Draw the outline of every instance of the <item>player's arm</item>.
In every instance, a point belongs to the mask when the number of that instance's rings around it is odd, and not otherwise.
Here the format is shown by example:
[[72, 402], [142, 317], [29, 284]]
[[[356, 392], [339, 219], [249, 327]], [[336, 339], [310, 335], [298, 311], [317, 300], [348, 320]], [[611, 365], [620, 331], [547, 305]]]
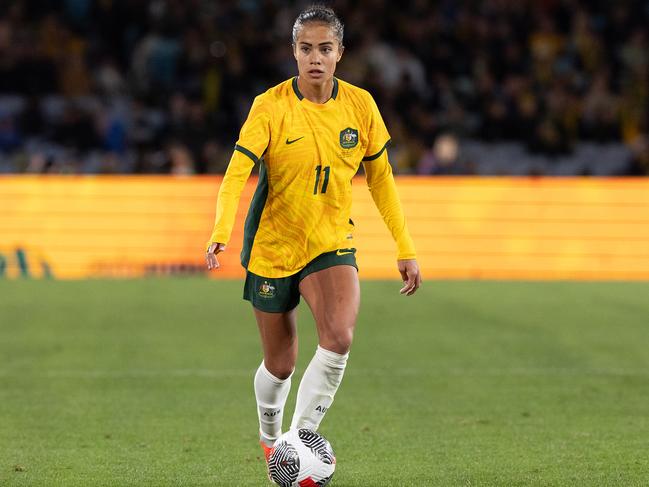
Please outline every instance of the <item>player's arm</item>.
[[420, 285], [421, 278], [417, 262], [414, 244], [408, 230], [387, 155], [387, 149], [390, 139], [387, 129], [376, 104], [370, 94], [366, 93], [366, 104], [368, 143], [363, 161], [368, 186], [374, 201], [397, 245], [398, 250], [397, 261], [398, 269], [405, 284], [400, 292], [407, 295], [412, 295]]
[[216, 216], [212, 233], [207, 243], [206, 260], [208, 269], [217, 269], [219, 265], [216, 255], [225, 250], [226, 246], [230, 239], [241, 194], [254, 165], [254, 160], [245, 153], [243, 148], [236, 145], [218, 193], [216, 208]]
[[242, 128], [232, 156], [220, 187], [217, 199], [215, 221], [212, 233], [207, 243], [206, 260], [208, 269], [215, 269], [219, 267], [217, 254], [225, 250], [226, 246], [230, 239], [241, 194], [254, 165], [268, 147], [270, 136], [270, 110], [268, 103], [264, 101], [263, 96], [259, 96], [254, 101], [247, 119]]
[[398, 269], [404, 282], [404, 287], [400, 290], [401, 294], [413, 295], [421, 284], [421, 277], [416, 258], [416, 253], [414, 243], [409, 233], [401, 203], [397, 191], [391, 167], [388, 160], [387, 153], [384, 146], [380, 153], [375, 156], [366, 157], [363, 162], [367, 184], [375, 204], [394, 239], [398, 250], [397, 257]]

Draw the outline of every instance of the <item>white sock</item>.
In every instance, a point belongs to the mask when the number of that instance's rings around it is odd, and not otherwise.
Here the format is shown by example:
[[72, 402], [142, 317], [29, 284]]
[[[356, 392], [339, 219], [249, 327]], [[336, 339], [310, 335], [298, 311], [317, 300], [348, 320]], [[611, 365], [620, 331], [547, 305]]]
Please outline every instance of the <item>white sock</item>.
[[317, 430], [326, 412], [332, 404], [335, 394], [342, 380], [349, 353], [343, 355], [330, 351], [318, 346], [315, 354], [302, 377], [298, 391], [295, 410], [290, 429], [303, 428]]
[[285, 403], [290, 390], [291, 382], [291, 376], [283, 380], [276, 377], [267, 370], [263, 361], [255, 374], [254, 383], [254, 387], [257, 404], [260, 432], [260, 439], [268, 446], [272, 446], [277, 438], [281, 435], [281, 430]]

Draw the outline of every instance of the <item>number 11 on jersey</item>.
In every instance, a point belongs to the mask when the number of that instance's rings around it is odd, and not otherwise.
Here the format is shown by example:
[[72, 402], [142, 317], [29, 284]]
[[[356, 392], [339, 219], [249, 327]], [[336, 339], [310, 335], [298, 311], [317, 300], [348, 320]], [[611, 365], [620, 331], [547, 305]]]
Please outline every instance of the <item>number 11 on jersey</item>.
[[327, 188], [329, 180], [330, 170], [330, 166], [327, 166], [323, 169], [321, 165], [319, 165], [315, 168], [316, 174], [314, 189], [313, 194], [318, 194], [318, 190], [321, 173], [324, 173], [324, 176], [322, 186], [320, 193], [322, 194], [326, 193]]

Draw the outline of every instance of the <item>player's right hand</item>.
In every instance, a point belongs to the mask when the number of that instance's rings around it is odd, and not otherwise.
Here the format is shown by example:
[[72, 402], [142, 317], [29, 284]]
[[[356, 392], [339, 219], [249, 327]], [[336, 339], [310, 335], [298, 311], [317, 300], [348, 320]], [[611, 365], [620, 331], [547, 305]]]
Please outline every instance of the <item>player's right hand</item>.
[[226, 245], [222, 243], [212, 242], [208, 248], [206, 254], [206, 261], [208, 270], [216, 269], [220, 267], [220, 265], [216, 256], [219, 253], [226, 249]]

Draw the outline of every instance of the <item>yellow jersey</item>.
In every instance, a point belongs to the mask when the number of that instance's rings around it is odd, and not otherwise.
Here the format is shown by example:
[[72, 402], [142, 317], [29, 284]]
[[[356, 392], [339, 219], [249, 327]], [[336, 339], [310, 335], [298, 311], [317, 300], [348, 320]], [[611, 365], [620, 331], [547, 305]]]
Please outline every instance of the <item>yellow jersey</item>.
[[414, 246], [407, 230], [386, 152], [390, 137], [374, 100], [367, 91], [334, 78], [332, 97], [324, 104], [313, 103], [301, 95], [296, 77], [277, 85], [255, 98], [238, 140], [219, 192], [214, 230], [208, 242], [228, 243], [243, 186], [255, 164], [260, 163], [258, 184], [246, 218], [241, 263], [250, 272], [264, 277], [279, 278], [294, 275], [320, 254], [342, 248], [354, 247], [353, 238], [354, 225], [351, 219], [352, 180], [363, 161], [372, 194], [399, 247], [398, 258], [415, 258]]

